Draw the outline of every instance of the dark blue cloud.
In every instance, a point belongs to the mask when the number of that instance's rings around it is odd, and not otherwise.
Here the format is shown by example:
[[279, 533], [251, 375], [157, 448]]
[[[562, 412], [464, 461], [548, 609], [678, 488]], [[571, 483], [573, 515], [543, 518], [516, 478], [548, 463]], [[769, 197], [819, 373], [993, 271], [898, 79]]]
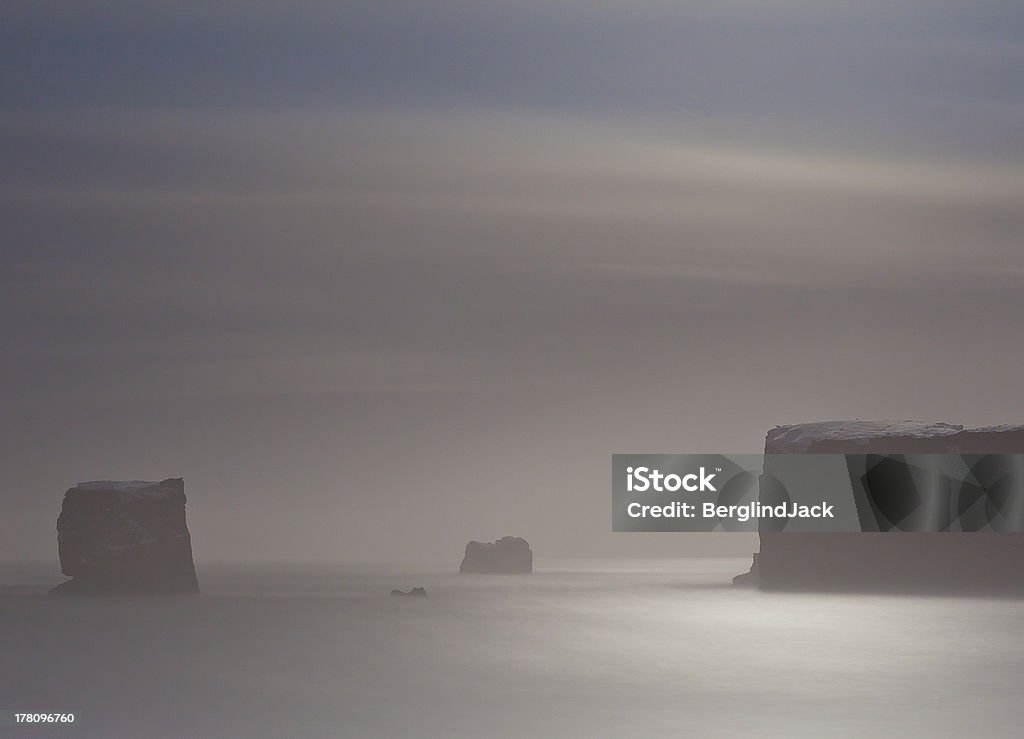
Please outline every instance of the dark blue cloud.
[[231, 106], [408, 104], [412, 105], [501, 106], [670, 114], [775, 117], [848, 115], [854, 118], [920, 112], [921, 101], [963, 97], [990, 102], [1021, 104], [1019, 80], [1024, 69], [1024, 10], [1004, 3], [866, 3], [861, 6], [783, 2], [765, 5], [726, 2], [722, 9], [677, 9], [657, 3], [622, 4], [568, 3], [559, 10], [532, 3], [354, 3], [340, 5], [228, 7], [220, 12], [102, 4], [74, 12], [22, 5], [0, 29], [4, 63], [0, 72], [0, 99], [6, 109], [75, 106]]

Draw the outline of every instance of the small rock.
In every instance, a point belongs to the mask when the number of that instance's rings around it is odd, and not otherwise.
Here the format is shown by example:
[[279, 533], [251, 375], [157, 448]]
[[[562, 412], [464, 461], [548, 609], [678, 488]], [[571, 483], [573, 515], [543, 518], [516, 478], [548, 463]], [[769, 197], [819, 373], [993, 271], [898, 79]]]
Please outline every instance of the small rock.
[[532, 572], [533, 556], [530, 546], [524, 538], [507, 536], [492, 543], [484, 543], [476, 541], [469, 542], [466, 547], [464, 557], [460, 566], [460, 573], [527, 574]]
[[421, 587], [415, 587], [408, 591], [404, 591], [397, 589], [393, 589], [391, 592], [391, 596], [403, 596], [426, 597], [427, 594], [425, 588]]

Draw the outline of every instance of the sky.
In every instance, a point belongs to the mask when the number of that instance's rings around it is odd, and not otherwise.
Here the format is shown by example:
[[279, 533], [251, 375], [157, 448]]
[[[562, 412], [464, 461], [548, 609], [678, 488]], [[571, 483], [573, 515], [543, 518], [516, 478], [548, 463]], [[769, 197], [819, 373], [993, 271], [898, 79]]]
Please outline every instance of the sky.
[[838, 418], [894, 418], [982, 425], [1022, 421], [1020, 379], [1024, 301], [1024, 8], [1003, 2], [777, 0], [492, 2], [158, 2], [13, 0], [0, 11], [0, 454], [0, 560], [56, 560], [55, 521], [63, 491], [80, 480], [184, 477], [197, 561], [434, 561], [457, 564], [466, 541], [521, 534], [543, 557], [747, 554], [756, 544], [744, 536], [611, 533], [610, 455], [631, 452], [759, 452], [769, 427]]

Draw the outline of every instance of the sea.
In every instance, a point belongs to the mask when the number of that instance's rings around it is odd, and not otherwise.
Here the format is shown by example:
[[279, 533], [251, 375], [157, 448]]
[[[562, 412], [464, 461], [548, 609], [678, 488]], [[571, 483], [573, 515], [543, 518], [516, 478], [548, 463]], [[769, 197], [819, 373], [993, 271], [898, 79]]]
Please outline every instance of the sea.
[[[0, 736], [123, 737], [852, 737], [1021, 736], [1024, 731], [1024, 600], [833, 594], [764, 593], [730, 586], [731, 576], [748, 569], [749, 559], [621, 560], [539, 560], [532, 576], [462, 575], [423, 566], [369, 565], [211, 565], [200, 568], [200, 596], [88, 599], [48, 597], [45, 591], [61, 580], [52, 566], [6, 565], [0, 572]], [[63, 714], [64, 723], [15, 723], [18, 714]], [[426, 588], [427, 597], [391, 596], [391, 589]]]

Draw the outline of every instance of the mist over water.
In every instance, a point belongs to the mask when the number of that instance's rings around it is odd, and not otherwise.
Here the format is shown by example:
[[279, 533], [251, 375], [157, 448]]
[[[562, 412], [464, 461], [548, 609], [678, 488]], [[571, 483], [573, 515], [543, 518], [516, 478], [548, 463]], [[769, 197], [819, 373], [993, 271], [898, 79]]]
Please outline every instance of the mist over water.
[[[725, 0], [692, 4], [662, 0], [239, 2], [3, 0], [0, 15], [0, 445], [0, 735], [120, 739], [251, 737], [851, 737], [1021, 734], [1024, 600], [756, 592], [729, 586], [759, 546], [755, 533], [617, 534], [608, 507], [609, 459], [615, 453], [762, 453], [769, 428], [824, 419], [913, 419], [978, 427], [1019, 423], [1024, 303], [1024, 3], [987, 0]], [[59, 579], [56, 555], [91, 563], [96, 550], [139, 574], [156, 539], [134, 516], [56, 540], [62, 493], [80, 481], [185, 479], [188, 528], [172, 532], [178, 555], [188, 541], [203, 592], [196, 598], [48, 598]], [[1021, 570], [990, 539], [898, 540], [788, 549], [786, 574], [841, 587], [844, 562], [903, 587], [928, 585], [903, 565], [925, 562], [939, 580], [1007, 581]], [[456, 576], [465, 542], [523, 537], [539, 558], [532, 576]], [[74, 726], [3, 726], [10, 712], [75, 712]], [[274, 562], [418, 561], [417, 566], [281, 565]], [[390, 597], [421, 586], [429, 597]]]
[[[46, 598], [53, 574], [22, 566], [5, 570], [0, 598], [1, 710], [76, 712], [75, 726], [7, 729], [20, 735], [63, 734], [79, 737], [144, 736], [336, 737], [341, 736], [821, 736], [1014, 734], [1019, 726], [1019, 685], [1024, 672], [1024, 645], [1019, 638], [1024, 601], [762, 593], [727, 586], [750, 562], [738, 559], [541, 561], [531, 576], [468, 576], [364, 567], [206, 568], [201, 597], [80, 600]], [[429, 598], [390, 598], [390, 589], [426, 586]]]

